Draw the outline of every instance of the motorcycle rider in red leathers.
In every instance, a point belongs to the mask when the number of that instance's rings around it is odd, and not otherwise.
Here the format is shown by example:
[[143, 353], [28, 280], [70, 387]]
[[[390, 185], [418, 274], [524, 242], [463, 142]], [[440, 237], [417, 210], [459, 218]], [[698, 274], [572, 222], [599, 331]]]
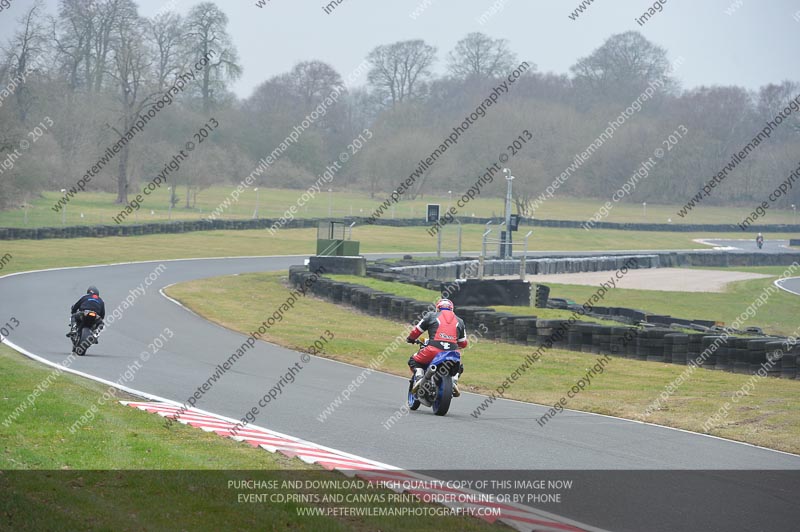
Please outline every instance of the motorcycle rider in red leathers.
[[[408, 364], [410, 368], [415, 374], [416, 380], [411, 390], [412, 393], [416, 393], [422, 380], [425, 370], [439, 352], [453, 350], [457, 347], [461, 349], [467, 347], [468, 343], [464, 321], [454, 313], [453, 303], [447, 299], [440, 299], [436, 304], [436, 312], [428, 312], [411, 331], [407, 339], [407, 343], [414, 343], [423, 332], [427, 331], [430, 339], [409, 359]], [[458, 379], [463, 371], [463, 363], [459, 372], [453, 379], [453, 396], [457, 398], [460, 394], [458, 386]]]

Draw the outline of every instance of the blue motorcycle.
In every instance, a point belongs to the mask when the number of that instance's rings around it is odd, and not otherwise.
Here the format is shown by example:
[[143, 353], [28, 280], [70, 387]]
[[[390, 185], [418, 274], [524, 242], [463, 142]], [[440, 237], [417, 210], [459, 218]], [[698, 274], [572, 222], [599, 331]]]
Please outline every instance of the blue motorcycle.
[[[453, 394], [453, 377], [458, 374], [461, 366], [461, 354], [457, 351], [443, 351], [438, 353], [426, 369], [417, 393], [413, 394], [411, 390], [416, 380], [415, 375], [410, 379], [408, 393], [408, 405], [411, 410], [417, 410], [421, 404], [432, 408], [435, 415], [444, 416], [448, 412]], [[421, 342], [416, 341], [421, 345], [425, 345]]]

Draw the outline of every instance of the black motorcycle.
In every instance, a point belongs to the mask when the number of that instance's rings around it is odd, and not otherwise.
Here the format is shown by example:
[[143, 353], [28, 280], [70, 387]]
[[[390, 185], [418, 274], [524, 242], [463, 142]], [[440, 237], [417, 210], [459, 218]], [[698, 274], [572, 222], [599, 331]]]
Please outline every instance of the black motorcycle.
[[91, 310], [83, 310], [76, 329], [69, 334], [73, 345], [73, 354], [79, 356], [83, 356], [91, 345], [97, 344], [97, 337], [102, 327], [102, 320], [96, 312]]
[[763, 237], [757, 237], [756, 240], [757, 245], [758, 249], [762, 249], [764, 240], [763, 241]]

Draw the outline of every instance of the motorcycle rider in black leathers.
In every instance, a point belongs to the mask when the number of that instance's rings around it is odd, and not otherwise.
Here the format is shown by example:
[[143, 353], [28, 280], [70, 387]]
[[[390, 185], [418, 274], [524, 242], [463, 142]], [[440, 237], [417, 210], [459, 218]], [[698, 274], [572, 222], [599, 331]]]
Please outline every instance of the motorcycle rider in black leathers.
[[88, 310], [95, 311], [101, 319], [96, 322], [94, 329], [97, 330], [102, 327], [102, 321], [105, 316], [105, 308], [104, 301], [100, 298], [99, 291], [95, 286], [89, 286], [85, 295], [82, 296], [71, 308], [70, 330], [66, 336], [71, 338], [79, 329], [82, 323], [83, 315], [83, 311]]

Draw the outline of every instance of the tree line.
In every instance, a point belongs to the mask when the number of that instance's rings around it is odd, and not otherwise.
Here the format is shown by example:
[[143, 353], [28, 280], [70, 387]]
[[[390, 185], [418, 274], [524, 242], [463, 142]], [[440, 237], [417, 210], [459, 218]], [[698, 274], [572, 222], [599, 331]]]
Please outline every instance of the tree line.
[[[44, 190], [59, 190], [74, 185], [99, 156], [190, 70], [195, 74], [182, 92], [93, 179], [88, 189], [114, 192], [120, 205], [154, 176], [213, 118], [220, 126], [206, 131], [201, 143], [169, 178], [175, 206], [192, 207], [199, 193], [211, 186], [238, 183], [305, 121], [301, 136], [259, 175], [258, 186], [302, 189], [310, 186], [365, 128], [373, 133], [368, 143], [347, 161], [331, 185], [337, 190], [366, 190], [377, 199], [406, 179], [432, 150], [522, 64], [528, 65], [502, 98], [425, 173], [406, 198], [431, 193], [461, 193], [503, 153], [512, 155], [506, 164], [514, 171], [517, 208], [528, 216], [534, 199], [607, 129], [608, 124], [639, 99], [639, 109], [559, 187], [559, 195], [607, 200], [679, 125], [689, 132], [665, 155], [625, 201], [683, 204], [800, 93], [800, 82], [782, 79], [753, 91], [738, 86], [682, 87], [677, 80], [681, 62], [669, 59], [667, 51], [634, 31], [613, 35], [587, 57], [578, 58], [567, 75], [541, 72], [535, 67], [537, 50], [527, 50], [523, 59], [506, 42], [477, 32], [468, 34], [446, 53], [420, 39], [377, 45], [352, 72], [339, 72], [327, 63], [312, 58], [298, 63], [290, 71], [264, 80], [247, 98], [238, 98], [230, 88], [243, 72], [225, 13], [213, 2], [198, 3], [184, 17], [165, 9], [150, 18], [141, 16], [134, 0], [60, 0], [57, 13], [47, 13], [40, 0], [27, 9], [13, 35], [1, 47], [0, 66], [0, 164], [26, 139], [36, 139], [28, 153], [0, 166], [0, 208], [13, 208]], [[799, 164], [800, 112], [793, 114], [736, 169], [708, 201], [709, 205], [758, 201]], [[506, 184], [495, 179], [481, 194], [503, 197]], [[340, 96], [319, 117], [307, 119], [332, 92]], [[352, 74], [363, 67], [367, 82], [360, 87], [351, 83]], [[513, 142], [526, 129], [534, 139], [515, 150]], [[54, 124], [43, 136], [30, 134], [46, 118]], [[798, 203], [800, 194], [791, 190], [784, 203]], [[446, 62], [445, 74], [433, 72], [439, 60]], [[659, 89], [644, 101], [639, 96], [656, 85]], [[194, 66], [209, 54], [213, 58], [199, 70]]]

